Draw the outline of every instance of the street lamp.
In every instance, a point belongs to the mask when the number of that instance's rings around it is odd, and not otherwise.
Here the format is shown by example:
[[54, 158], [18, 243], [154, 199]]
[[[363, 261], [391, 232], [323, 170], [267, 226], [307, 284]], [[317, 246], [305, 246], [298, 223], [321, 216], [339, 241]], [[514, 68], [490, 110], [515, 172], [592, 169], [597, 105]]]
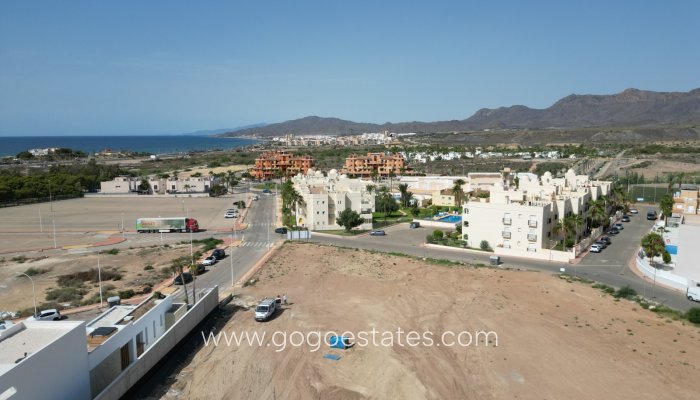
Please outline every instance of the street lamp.
[[30, 281], [32, 285], [33, 297], [34, 313], [34, 317], [38, 316], [37, 315], [37, 308], [36, 301], [35, 286], [33, 280], [29, 275], [25, 273], [21, 273], [21, 275], [26, 276]]
[[99, 286], [100, 304], [100, 308], [103, 308], [103, 294], [101, 278], [100, 254], [100, 252], [98, 249], [97, 256], [98, 277]]

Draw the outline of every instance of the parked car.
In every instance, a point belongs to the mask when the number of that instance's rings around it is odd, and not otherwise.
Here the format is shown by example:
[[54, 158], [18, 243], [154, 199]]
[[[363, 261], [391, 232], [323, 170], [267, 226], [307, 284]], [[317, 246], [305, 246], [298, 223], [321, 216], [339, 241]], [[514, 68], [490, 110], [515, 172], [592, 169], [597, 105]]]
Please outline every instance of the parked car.
[[210, 266], [215, 264], [217, 261], [216, 257], [215, 257], [212, 255], [211, 255], [207, 257], [202, 261], [202, 265], [206, 266]]
[[211, 256], [215, 257], [217, 261], [218, 260], [223, 259], [225, 256], [225, 250], [223, 249], [214, 249], [211, 254]]
[[386, 234], [384, 230], [374, 230], [369, 233], [370, 236], [385, 236]]
[[700, 287], [696, 286], [689, 286], [687, 290], [687, 298], [692, 301], [700, 302]]
[[602, 251], [602, 247], [601, 246], [597, 244], [592, 244], [590, 248], [590, 252], [595, 253], [599, 253]]
[[613, 223], [613, 228], [615, 228], [619, 231], [623, 230], [624, 228], [623, 224], [621, 223], [615, 223], [614, 225]]
[[62, 317], [60, 313], [57, 309], [46, 309], [48, 310], [43, 310], [38, 313], [33, 319], [37, 321], [57, 321], [62, 319]]
[[629, 211], [629, 213], [634, 214], [638, 214], [639, 210], [638, 212], [638, 209], [634, 208], [631, 208]]
[[412, 229], [419, 228], [420, 226], [420, 222], [418, 222], [414, 221], [409, 224], [409, 227]]
[[225, 218], [237, 218], [238, 216], [238, 214], [233, 212], [229, 212], [227, 211], [224, 215]]
[[628, 215], [624, 215], [621, 219], [622, 222], [630, 222], [630, 219]]
[[647, 220], [655, 220], [657, 219], [657, 215], [656, 211], [652, 210], [647, 212]]
[[253, 197], [253, 201], [257, 201], [259, 200], [259, 196], [258, 195], [254, 195]]
[[603, 241], [608, 245], [610, 245], [612, 243], [611, 239], [607, 236], [603, 236], [598, 240]]
[[255, 310], [255, 321], [265, 321], [269, 319], [275, 312], [277, 308], [277, 305], [275, 299], [263, 298], [258, 304]]
[[603, 249], [605, 249], [607, 247], [607, 243], [606, 242], [601, 240], [598, 240], [593, 243], [599, 246]]
[[232, 208], [230, 208], [226, 210], [226, 213], [232, 213], [237, 214], [239, 213], [238, 209]]
[[183, 280], [184, 278], [184, 283], [188, 283], [193, 281], [193, 277], [191, 273], [187, 272], [183, 272], [181, 275], [177, 275], [174, 280], [174, 284], [177, 285], [183, 285]]
[[269, 194], [272, 192], [268, 189], [266, 188], [262, 190], [262, 193], [265, 194]]
[[275, 233], [282, 234], [286, 234], [287, 232], [287, 228], [285, 227], [279, 227], [274, 230]]
[[205, 272], [206, 272], [206, 266], [200, 263], [198, 264], [197, 265], [197, 275], [199, 275]]
[[616, 235], [620, 233], [620, 231], [616, 228], [614, 227], [612, 228], [607, 232], [612, 235]]

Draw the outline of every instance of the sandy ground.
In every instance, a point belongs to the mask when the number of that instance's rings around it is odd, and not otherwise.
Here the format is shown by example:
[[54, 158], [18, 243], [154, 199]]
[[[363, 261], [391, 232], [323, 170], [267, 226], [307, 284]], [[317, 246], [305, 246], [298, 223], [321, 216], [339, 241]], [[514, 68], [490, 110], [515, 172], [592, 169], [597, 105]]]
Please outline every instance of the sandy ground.
[[[625, 170], [626, 169], [630, 172], [634, 172], [642, 175], [647, 179], [652, 179], [657, 176], [663, 181], [665, 179], [668, 172], [682, 172], [690, 174], [700, 172], [700, 164], [696, 163], [667, 160], [650, 158], [650, 159], [627, 160], [621, 165], [622, 169], [618, 169], [618, 174], [624, 176]], [[643, 163], [646, 161], [652, 161], [652, 164], [644, 168], [632, 168], [635, 166]]]
[[[58, 287], [56, 280], [58, 276], [98, 268], [97, 249], [82, 252], [70, 253], [52, 257], [32, 256], [22, 263], [8, 259], [0, 260], [0, 311], [16, 311], [32, 307], [33, 303], [31, 282], [24, 276], [17, 276], [31, 268], [47, 271], [40, 274], [32, 276], [35, 286], [38, 306], [46, 301], [45, 296], [47, 290]], [[118, 271], [123, 277], [119, 280], [103, 280], [103, 293], [112, 292], [113, 294], [125, 289], [142, 290], [147, 283], [153, 286], [171, 273], [162, 269], [169, 267], [173, 259], [189, 255], [189, 244], [172, 246], [168, 248], [156, 247], [122, 250], [116, 255], [101, 253], [100, 258], [101, 271]], [[89, 292], [84, 296], [84, 300], [99, 292], [98, 284], [85, 283]], [[149, 264], [153, 269], [143, 269]]]
[[[664, 319], [629, 302], [615, 300], [581, 283], [572, 283], [543, 273], [440, 266], [412, 259], [362, 251], [305, 244], [287, 244], [260, 270], [257, 283], [242, 290], [240, 303], [250, 305], [260, 298], [286, 292], [291, 303], [269, 323], [255, 323], [252, 309], [236, 311], [221, 331], [230, 333], [265, 332], [267, 346], [227, 345], [201, 347], [186, 367], [167, 381], [164, 398], [213, 399], [487, 399], [562, 399], [625, 398], [648, 399], [696, 399], [700, 389], [700, 329]], [[347, 351], [324, 347], [314, 353], [312, 345], [282, 350], [271, 341], [272, 334], [315, 331], [358, 332], [371, 330], [395, 332], [399, 326], [405, 333], [402, 347], [396, 334], [392, 335], [394, 346], [357, 345]], [[481, 331], [497, 332], [498, 344], [492, 338], [467, 347], [439, 345], [442, 332]], [[434, 345], [407, 346], [407, 331], [434, 332]], [[329, 353], [342, 357], [336, 362], [322, 357]]]
[[57, 247], [85, 244], [93, 244], [102, 242], [121, 232], [122, 222], [127, 232], [135, 232], [136, 218], [149, 217], [182, 217], [187, 215], [198, 220], [201, 229], [214, 231], [232, 229], [233, 219], [227, 219], [223, 217], [225, 210], [231, 207], [233, 201], [242, 199], [244, 195], [229, 195], [215, 198], [207, 197], [155, 197], [151, 196], [109, 197], [93, 197], [60, 201], [51, 203], [44, 203], [14, 207], [0, 208], [0, 254], [24, 250], [45, 249], [53, 249], [53, 230], [55, 225]]

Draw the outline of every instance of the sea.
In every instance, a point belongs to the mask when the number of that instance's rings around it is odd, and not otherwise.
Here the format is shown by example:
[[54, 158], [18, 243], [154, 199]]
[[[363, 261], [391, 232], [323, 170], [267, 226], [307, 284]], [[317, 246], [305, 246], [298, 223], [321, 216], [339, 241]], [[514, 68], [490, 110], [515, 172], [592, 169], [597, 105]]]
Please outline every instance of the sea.
[[157, 154], [186, 153], [192, 151], [227, 150], [250, 146], [258, 143], [255, 139], [227, 138], [208, 136], [180, 135], [159, 135], [157, 136], [38, 136], [16, 137], [0, 137], [0, 157], [14, 156], [23, 151], [33, 149], [59, 147], [82, 151], [90, 154], [106, 150], [117, 151], [124, 150]]

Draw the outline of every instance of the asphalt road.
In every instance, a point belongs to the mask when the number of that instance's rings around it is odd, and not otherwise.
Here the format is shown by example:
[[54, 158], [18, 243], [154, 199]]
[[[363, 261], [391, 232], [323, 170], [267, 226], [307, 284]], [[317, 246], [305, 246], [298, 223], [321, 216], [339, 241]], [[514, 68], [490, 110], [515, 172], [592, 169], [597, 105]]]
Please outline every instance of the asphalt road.
[[[211, 237], [222, 238], [227, 236], [242, 239], [240, 247], [226, 248], [226, 257], [212, 266], [207, 267], [207, 272], [197, 277], [195, 287], [203, 288], [219, 285], [220, 291], [230, 287], [252, 268], [257, 261], [267, 253], [274, 243], [283, 239], [282, 235], [274, 233], [275, 223], [275, 195], [260, 195], [259, 200], [252, 203], [245, 220], [249, 225], [247, 229], [241, 232], [226, 234], [217, 233], [205, 235], [205, 237]], [[180, 291], [175, 294], [178, 301], [184, 299], [184, 291]], [[188, 294], [192, 300], [192, 284], [187, 284]]]
[[[502, 267], [526, 269], [556, 273], [560, 273], [560, 268], [564, 267], [567, 273], [583, 277], [615, 287], [630, 286], [643, 296], [675, 309], [686, 311], [699, 304], [690, 301], [681, 293], [658, 286], [654, 286], [652, 281], [642, 279], [629, 269], [628, 264], [638, 249], [641, 237], [649, 231], [654, 221], [646, 221], [646, 210], [652, 208], [641, 206], [638, 215], [632, 215], [630, 222], [624, 224], [625, 228], [618, 236], [611, 236], [612, 244], [602, 252], [597, 254], [593, 253], [586, 254], [580, 264], [566, 264], [512, 257], [501, 257]], [[365, 249], [391, 253], [392, 252], [415, 256], [464, 262], [474, 264], [488, 264], [491, 253], [465, 252], [460, 250], [427, 248], [423, 245], [427, 234], [431, 233], [434, 229], [427, 227], [412, 229], [405, 223], [386, 228], [387, 236], [375, 236], [363, 235], [355, 237], [347, 237], [327, 235], [312, 235], [311, 241], [329, 245]]]

